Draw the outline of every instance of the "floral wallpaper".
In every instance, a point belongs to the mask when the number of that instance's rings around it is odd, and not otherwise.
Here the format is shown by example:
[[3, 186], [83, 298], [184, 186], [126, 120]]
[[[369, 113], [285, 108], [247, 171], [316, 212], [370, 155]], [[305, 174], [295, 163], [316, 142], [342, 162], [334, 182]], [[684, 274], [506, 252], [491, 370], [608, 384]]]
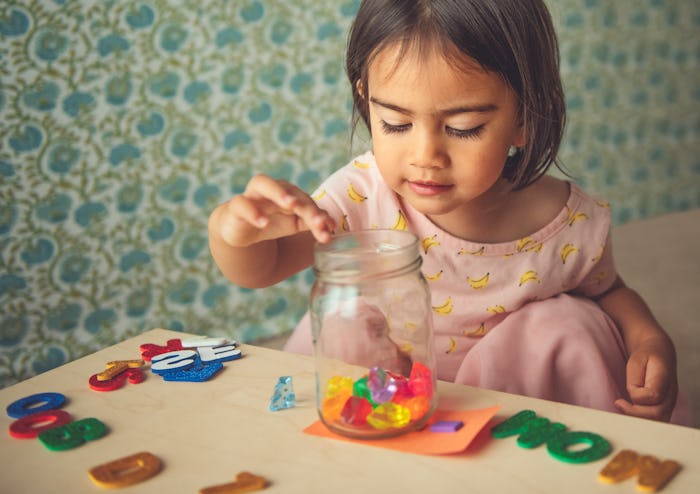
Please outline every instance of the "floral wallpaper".
[[[207, 250], [207, 215], [216, 204], [241, 191], [253, 173], [262, 172], [292, 181], [311, 192], [322, 178], [369, 144], [362, 134], [349, 142], [350, 97], [343, 67], [345, 39], [359, 0], [204, 0], [6, 0], [0, 4], [0, 386], [6, 386], [156, 326], [252, 341], [290, 332], [305, 310], [312, 277], [308, 271], [269, 289], [253, 291], [233, 287], [219, 273]], [[549, 0], [559, 33], [569, 121], [561, 157], [571, 174], [583, 187], [612, 201], [616, 223], [700, 206], [700, 39], [700, 4], [679, 0]]]

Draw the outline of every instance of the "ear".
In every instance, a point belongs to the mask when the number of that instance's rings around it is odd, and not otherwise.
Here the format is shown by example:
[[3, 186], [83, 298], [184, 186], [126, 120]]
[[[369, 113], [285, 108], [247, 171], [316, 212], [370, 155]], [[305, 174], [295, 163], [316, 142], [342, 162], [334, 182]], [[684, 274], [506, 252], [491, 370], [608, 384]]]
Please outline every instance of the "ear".
[[355, 84], [356, 91], [363, 100], [365, 99], [365, 95], [364, 84], [363, 84], [361, 79], [358, 79]]
[[517, 148], [521, 148], [525, 146], [526, 142], [526, 138], [524, 125], [520, 124], [515, 132], [513, 140], [511, 144]]

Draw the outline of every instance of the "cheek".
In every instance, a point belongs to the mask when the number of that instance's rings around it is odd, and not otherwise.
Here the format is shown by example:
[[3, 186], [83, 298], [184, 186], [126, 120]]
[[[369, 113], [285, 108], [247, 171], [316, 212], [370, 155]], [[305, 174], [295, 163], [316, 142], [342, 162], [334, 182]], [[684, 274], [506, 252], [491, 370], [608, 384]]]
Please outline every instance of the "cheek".
[[472, 184], [477, 187], [490, 186], [500, 179], [505, 166], [506, 154], [500, 149], [481, 149], [476, 152], [471, 153], [470, 157], [458, 167], [458, 173], [462, 183]]
[[376, 130], [372, 132], [372, 148], [377, 162], [381, 169], [392, 166], [392, 163], [398, 160], [402, 152], [402, 147], [398, 145], [389, 138], [391, 137], [382, 133], [381, 130]]

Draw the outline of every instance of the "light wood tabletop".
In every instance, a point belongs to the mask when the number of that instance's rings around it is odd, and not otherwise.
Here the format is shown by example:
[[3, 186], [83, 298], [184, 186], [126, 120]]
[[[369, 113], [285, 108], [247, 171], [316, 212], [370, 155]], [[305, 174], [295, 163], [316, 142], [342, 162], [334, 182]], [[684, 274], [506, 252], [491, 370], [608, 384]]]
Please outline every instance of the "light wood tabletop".
[[[133, 493], [196, 493], [204, 487], [231, 482], [242, 470], [266, 477], [271, 483], [265, 492], [305, 493], [386, 492], [433, 493], [437, 492], [502, 493], [637, 493], [634, 477], [614, 485], [600, 482], [597, 474], [619, 450], [628, 449], [681, 463], [682, 471], [660, 492], [683, 493], [700, 492], [700, 430], [693, 429], [439, 381], [440, 409], [480, 409], [502, 405], [492, 425], [526, 408], [575, 430], [596, 433], [609, 441], [613, 452], [605, 459], [583, 464], [569, 464], [552, 458], [544, 446], [532, 449], [519, 448], [515, 437], [492, 439], [488, 425], [463, 453], [439, 456], [418, 455], [305, 434], [303, 430], [317, 420], [313, 358], [242, 344], [243, 358], [224, 363], [224, 369], [207, 383], [167, 382], [147, 369], [145, 381], [108, 392], [97, 392], [88, 387], [88, 377], [103, 370], [107, 361], [139, 359], [139, 346], [144, 343], [164, 345], [169, 338], [185, 338], [184, 333], [155, 329], [0, 391], [0, 404], [5, 407], [21, 398], [41, 392], [58, 392], [68, 399], [62, 408], [76, 420], [94, 416], [108, 426], [108, 435], [66, 451], [50, 451], [36, 439], [15, 439], [7, 432], [14, 419], [4, 414], [0, 448], [0, 491], [4, 494], [47, 493], [93, 493], [105, 490], [90, 481], [89, 468], [146, 450], [163, 460], [163, 470], [155, 477], [118, 491]], [[297, 402], [293, 408], [272, 412], [267, 407], [278, 376], [291, 375]]]

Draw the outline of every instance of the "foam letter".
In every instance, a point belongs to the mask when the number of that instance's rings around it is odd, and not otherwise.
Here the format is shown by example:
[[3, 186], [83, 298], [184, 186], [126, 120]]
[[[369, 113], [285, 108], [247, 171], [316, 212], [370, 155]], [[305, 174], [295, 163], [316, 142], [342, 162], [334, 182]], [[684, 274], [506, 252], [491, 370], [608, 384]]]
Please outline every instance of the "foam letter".
[[123, 487], [142, 482], [156, 475], [161, 470], [161, 462], [159, 458], [152, 454], [147, 452], [141, 452], [136, 454], [118, 459], [108, 463], [100, 465], [89, 470], [89, 475], [92, 481], [100, 487], [109, 488]]
[[86, 442], [98, 439], [102, 437], [107, 433], [107, 429], [104, 423], [95, 418], [86, 418], [41, 432], [38, 436], [40, 441], [49, 449], [53, 451], [61, 451], [71, 449], [81, 445]]
[[25, 416], [12, 423], [9, 428], [9, 432], [12, 437], [23, 439], [33, 438], [37, 436], [42, 432], [52, 428], [61, 426], [71, 422], [72, 418], [70, 414], [62, 410], [49, 410], [51, 411], [38, 412], [34, 414]]
[[151, 370], [155, 373], [161, 374], [180, 369], [186, 369], [194, 364], [197, 353], [195, 350], [179, 350], [153, 356], [151, 360]]
[[198, 350], [201, 361], [205, 363], [215, 361], [221, 361], [219, 362], [234, 360], [241, 357], [241, 350], [236, 348], [234, 345], [225, 345], [227, 346], [211, 347], [199, 347]]

